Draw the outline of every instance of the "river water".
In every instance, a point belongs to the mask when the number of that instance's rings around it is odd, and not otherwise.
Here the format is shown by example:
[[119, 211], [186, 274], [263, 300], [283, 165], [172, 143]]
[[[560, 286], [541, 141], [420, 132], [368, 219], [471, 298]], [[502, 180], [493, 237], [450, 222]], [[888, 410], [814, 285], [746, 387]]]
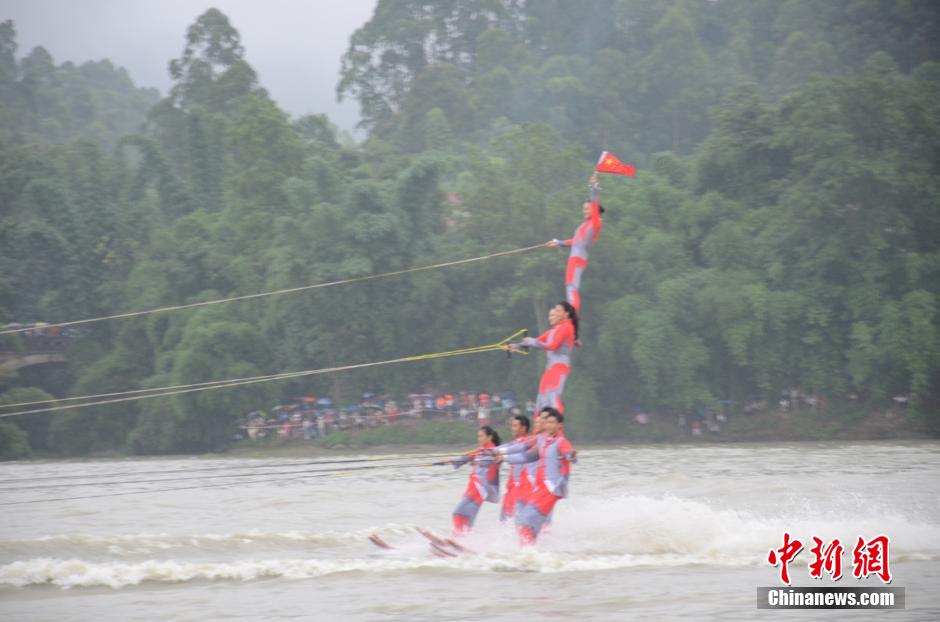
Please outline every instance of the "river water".
[[[940, 620], [940, 442], [583, 447], [572, 475], [571, 497], [558, 504], [550, 531], [535, 548], [520, 550], [510, 529], [498, 524], [496, 506], [487, 503], [465, 544], [476, 553], [438, 559], [413, 526], [448, 532], [450, 512], [465, 486], [467, 471], [441, 466], [412, 466], [430, 459], [416, 456], [368, 456], [368, 461], [311, 466], [310, 459], [167, 459], [13, 463], [0, 466], [0, 541], [0, 618], [7, 620], [435, 620], [594, 620], [657, 619], [820, 620]], [[756, 586], [780, 586], [779, 570], [766, 563], [769, 548], [781, 548], [784, 531], [808, 544], [789, 568], [794, 585], [827, 585], [808, 576], [812, 536], [845, 544], [844, 575], [835, 586], [882, 585], [878, 578], [852, 578], [852, 550], [858, 536], [889, 535], [892, 586], [906, 588], [906, 611], [757, 611]], [[367, 541], [373, 531], [397, 548], [383, 551]], [[319, 459], [337, 462], [362, 456], [352, 455]], [[173, 487], [179, 490], [121, 495]]]

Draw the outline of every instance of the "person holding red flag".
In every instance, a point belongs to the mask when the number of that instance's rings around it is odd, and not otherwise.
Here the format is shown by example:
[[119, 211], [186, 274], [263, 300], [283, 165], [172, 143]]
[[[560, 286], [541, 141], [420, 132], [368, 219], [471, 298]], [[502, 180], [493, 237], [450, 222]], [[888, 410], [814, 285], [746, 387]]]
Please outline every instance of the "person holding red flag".
[[587, 266], [589, 250], [599, 235], [603, 225], [601, 217], [605, 210], [599, 202], [599, 189], [597, 173], [599, 172], [630, 176], [634, 175], [635, 169], [633, 165], [625, 164], [605, 150], [598, 161], [595, 170], [590, 179], [590, 199], [582, 205], [584, 221], [577, 229], [572, 237], [567, 240], [554, 239], [548, 243], [549, 247], [567, 246], [571, 248], [566, 271], [566, 299], [574, 308], [580, 314], [580, 286], [582, 277]]
[[601, 214], [605, 211], [599, 202], [599, 188], [596, 172], [590, 179], [590, 200], [582, 204], [584, 221], [576, 230], [573, 236], [566, 240], [554, 239], [548, 243], [549, 247], [565, 246], [570, 248], [565, 278], [566, 286], [566, 299], [576, 312], [580, 312], [580, 287], [582, 276], [587, 266], [589, 250], [596, 240], [602, 228]]

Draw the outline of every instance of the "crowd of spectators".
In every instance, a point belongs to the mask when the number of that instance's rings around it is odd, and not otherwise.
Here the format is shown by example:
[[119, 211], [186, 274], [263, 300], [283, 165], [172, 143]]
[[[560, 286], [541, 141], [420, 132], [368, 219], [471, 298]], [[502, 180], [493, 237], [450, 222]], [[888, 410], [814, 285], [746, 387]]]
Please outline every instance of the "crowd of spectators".
[[4, 339], [0, 339], [0, 352], [15, 353], [25, 348], [26, 352], [41, 352], [62, 350], [67, 346], [69, 338], [76, 336], [81, 329], [51, 325], [42, 321], [26, 323], [12, 322], [2, 325], [3, 331], [19, 331], [14, 335], [5, 335]]
[[815, 392], [807, 392], [798, 388], [791, 388], [781, 392], [781, 394], [778, 404], [782, 411], [791, 411], [806, 408], [813, 410], [826, 410], [828, 407], [828, 398], [824, 395], [820, 395]]
[[[735, 402], [727, 399], [716, 403], [715, 407], [699, 405], [688, 412], [681, 412], [678, 416], [678, 425], [680, 432], [694, 436], [700, 436], [707, 432], [715, 435], [721, 432], [721, 428], [735, 408]], [[797, 388], [789, 388], [782, 391], [776, 404], [779, 413], [785, 415], [801, 409], [808, 409], [814, 411], [827, 409], [829, 404], [826, 396], [813, 391], [807, 391]], [[754, 395], [746, 398], [741, 405], [741, 411], [745, 416], [755, 415], [767, 411], [769, 407], [768, 399], [761, 395]], [[856, 396], [850, 395], [851, 400]]]
[[247, 414], [238, 424], [238, 438], [246, 437], [253, 441], [275, 435], [279, 440], [309, 440], [325, 436], [335, 431], [361, 430], [404, 421], [427, 420], [457, 420], [472, 421], [480, 425], [499, 424], [518, 414], [534, 415], [535, 403], [531, 400], [523, 404], [517, 402], [512, 392], [506, 391], [495, 393], [462, 391], [458, 392], [433, 392], [413, 393], [400, 400], [388, 395], [364, 394], [358, 404], [340, 407], [330, 398], [303, 397], [291, 403], [277, 405], [266, 411], [254, 411]]

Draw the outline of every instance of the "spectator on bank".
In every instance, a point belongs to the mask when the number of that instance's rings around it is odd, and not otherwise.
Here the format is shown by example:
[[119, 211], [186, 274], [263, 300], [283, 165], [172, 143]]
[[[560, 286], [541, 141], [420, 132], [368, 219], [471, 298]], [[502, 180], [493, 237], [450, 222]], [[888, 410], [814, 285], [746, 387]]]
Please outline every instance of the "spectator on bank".
[[388, 423], [395, 423], [398, 419], [400, 412], [396, 402], [393, 400], [389, 400], [386, 404], [384, 413]]
[[491, 412], [489, 407], [481, 404], [479, 407], [477, 412], [478, 422], [477, 422], [479, 426], [490, 426], [490, 416]]

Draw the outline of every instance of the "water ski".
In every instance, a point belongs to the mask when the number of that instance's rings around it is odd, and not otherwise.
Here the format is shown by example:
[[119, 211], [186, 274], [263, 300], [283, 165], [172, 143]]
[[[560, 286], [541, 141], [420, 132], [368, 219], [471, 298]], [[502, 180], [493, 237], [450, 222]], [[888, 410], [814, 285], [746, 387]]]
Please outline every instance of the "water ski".
[[434, 542], [430, 542], [429, 545], [431, 552], [438, 557], [444, 558], [453, 557], [457, 557], [457, 553], [446, 549], [446, 548]]
[[380, 548], [387, 549], [392, 549], [396, 548], [392, 546], [385, 542], [378, 534], [374, 533], [369, 536], [369, 541], [375, 545]]
[[472, 551], [461, 545], [452, 539], [439, 536], [427, 529], [416, 527], [416, 531], [423, 536], [428, 539], [432, 546], [437, 548], [445, 552], [450, 556], [454, 556], [454, 551], [461, 553], [472, 553]]

